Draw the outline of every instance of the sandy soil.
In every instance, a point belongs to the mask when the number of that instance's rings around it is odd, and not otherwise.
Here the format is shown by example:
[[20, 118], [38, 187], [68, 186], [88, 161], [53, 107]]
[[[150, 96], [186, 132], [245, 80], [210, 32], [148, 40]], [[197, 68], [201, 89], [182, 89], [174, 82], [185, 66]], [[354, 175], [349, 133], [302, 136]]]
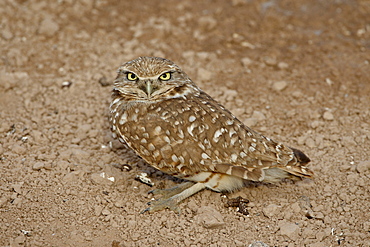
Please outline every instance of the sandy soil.
[[[193, 1], [160, 0], [132, 1], [69, 0], [51, 1], [4, 0], [0, 4], [0, 246], [308, 246], [313, 247], [336, 246], [370, 246], [370, 64], [370, 2], [365, 0], [351, 1], [276, 1], [219, 0]], [[232, 207], [225, 207], [225, 195], [205, 190], [181, 203], [182, 215], [167, 210], [150, 215], [140, 213], [152, 196], [146, 193], [152, 188], [135, 180], [135, 175], [146, 172], [157, 188], [170, 187], [178, 182], [148, 166], [131, 152], [112, 139], [107, 118], [112, 80], [119, 65], [141, 55], [153, 55], [168, 58], [181, 66], [198, 85], [226, 106], [245, 123], [267, 136], [303, 150], [312, 160], [310, 167], [316, 174], [315, 178], [294, 183], [289, 181], [277, 185], [253, 184], [227, 196], [231, 198], [240, 196], [251, 201], [246, 205], [250, 215], [242, 214]]]

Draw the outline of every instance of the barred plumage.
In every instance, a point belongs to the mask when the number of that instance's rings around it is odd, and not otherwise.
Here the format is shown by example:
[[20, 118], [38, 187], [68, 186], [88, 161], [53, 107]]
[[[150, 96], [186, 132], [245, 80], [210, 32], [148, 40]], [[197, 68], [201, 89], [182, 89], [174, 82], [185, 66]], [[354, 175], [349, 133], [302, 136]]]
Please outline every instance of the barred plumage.
[[277, 182], [284, 178], [312, 177], [313, 173], [305, 165], [311, 160], [300, 151], [274, 141], [252, 130], [236, 118], [233, 114], [196, 86], [182, 70], [172, 62], [163, 58], [151, 57], [141, 57], [122, 65], [119, 69], [117, 78], [114, 82], [113, 99], [110, 107], [112, 130], [117, 137], [131, 148], [149, 164], [165, 173], [194, 182], [195, 184], [188, 183], [168, 192], [163, 199], [154, 203], [146, 210], [151, 212], [167, 208], [177, 210], [176, 203], [204, 188], [208, 188], [217, 191], [231, 191], [242, 187], [244, 180], [271, 182]]

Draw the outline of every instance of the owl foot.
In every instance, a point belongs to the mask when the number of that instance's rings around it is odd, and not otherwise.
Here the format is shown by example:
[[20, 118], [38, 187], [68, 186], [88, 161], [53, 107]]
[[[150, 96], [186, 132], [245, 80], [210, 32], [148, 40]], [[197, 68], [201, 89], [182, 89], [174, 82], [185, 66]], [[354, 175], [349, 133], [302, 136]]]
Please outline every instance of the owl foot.
[[156, 190], [149, 192], [155, 194], [162, 194], [163, 196], [159, 199], [149, 202], [150, 207], [149, 207], [141, 212], [142, 213], [148, 212], [151, 213], [162, 210], [167, 208], [173, 211], [179, 215], [181, 211], [178, 206], [181, 201], [194, 194], [198, 192], [206, 187], [204, 183], [199, 183], [199, 182], [195, 184], [191, 182], [187, 182], [166, 190]]
[[161, 199], [166, 199], [171, 197], [175, 195], [180, 193], [186, 189], [187, 189], [194, 185], [194, 183], [190, 182], [186, 182], [181, 184], [180, 184], [171, 188], [165, 189], [155, 189], [148, 192], [149, 193], [155, 195], [162, 195]]

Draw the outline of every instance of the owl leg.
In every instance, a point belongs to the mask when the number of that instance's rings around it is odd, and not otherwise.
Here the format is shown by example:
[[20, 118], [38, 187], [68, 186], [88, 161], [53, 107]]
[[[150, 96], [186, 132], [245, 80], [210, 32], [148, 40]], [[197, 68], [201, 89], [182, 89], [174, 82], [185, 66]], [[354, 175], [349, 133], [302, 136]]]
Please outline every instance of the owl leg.
[[[151, 206], [141, 212], [142, 213], [148, 212], [151, 213], [158, 211], [160, 211], [167, 208], [177, 213], [178, 214], [180, 214], [180, 210], [178, 206], [178, 203], [203, 189], [207, 188], [206, 187], [204, 183], [199, 183], [193, 184], [191, 187], [188, 183], [184, 183], [187, 185], [180, 185], [182, 190], [181, 192], [169, 197], [164, 196], [163, 200], [161, 197], [160, 199], [147, 203]], [[170, 191], [171, 194], [174, 191]], [[177, 188], [173, 189], [176, 190]]]

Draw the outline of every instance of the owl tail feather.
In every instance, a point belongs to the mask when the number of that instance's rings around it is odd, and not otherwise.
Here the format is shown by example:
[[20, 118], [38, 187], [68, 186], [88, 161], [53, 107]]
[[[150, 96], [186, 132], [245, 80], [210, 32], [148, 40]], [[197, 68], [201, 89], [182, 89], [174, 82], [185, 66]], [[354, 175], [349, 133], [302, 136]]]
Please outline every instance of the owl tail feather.
[[291, 148], [293, 151], [294, 157], [287, 165], [283, 166], [278, 166], [270, 168], [264, 170], [265, 176], [263, 181], [273, 183], [280, 181], [282, 179], [286, 178], [294, 180], [299, 180], [303, 178], [312, 178], [314, 174], [311, 170], [304, 166], [310, 162], [310, 159], [301, 151], [295, 148]]
[[311, 160], [301, 151], [297, 149], [293, 148], [291, 148], [293, 151], [294, 155], [299, 163], [303, 165], [304, 165], [310, 162]]

